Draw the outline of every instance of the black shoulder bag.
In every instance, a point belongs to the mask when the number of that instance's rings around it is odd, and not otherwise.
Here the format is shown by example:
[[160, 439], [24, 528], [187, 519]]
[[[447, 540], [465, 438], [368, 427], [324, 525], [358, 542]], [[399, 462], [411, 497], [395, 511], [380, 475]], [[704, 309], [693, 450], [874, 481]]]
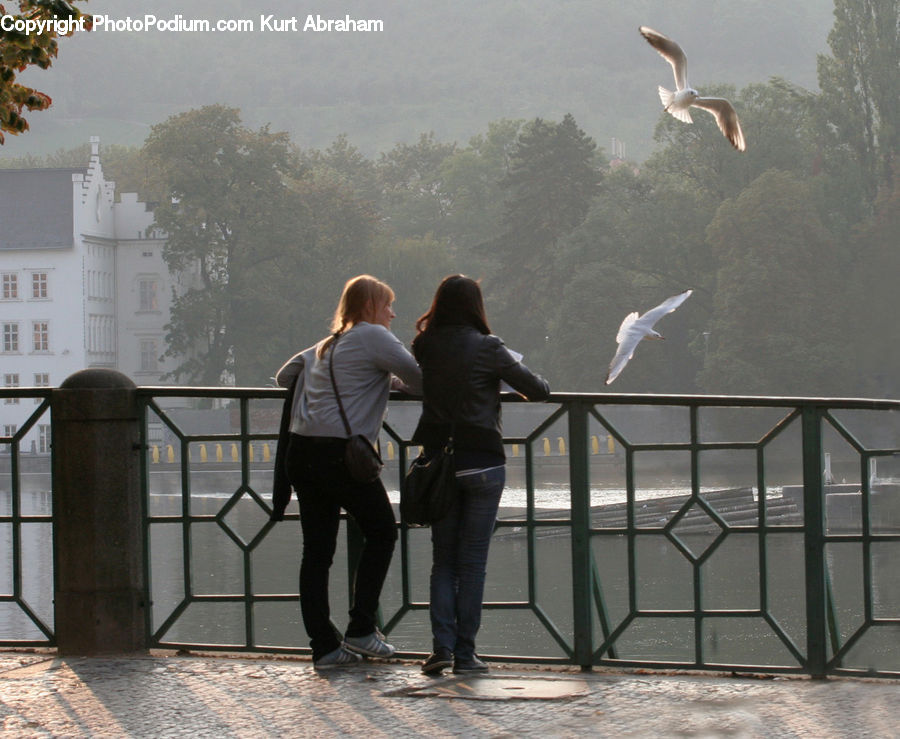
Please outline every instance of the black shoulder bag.
[[351, 476], [357, 482], [371, 482], [378, 478], [384, 465], [379, 453], [367, 438], [359, 434], [353, 434], [347, 418], [337, 386], [333, 368], [334, 348], [341, 334], [337, 334], [331, 344], [331, 355], [329, 361], [329, 369], [331, 381], [341, 417], [348, 439], [344, 454], [344, 461]]
[[449, 512], [456, 501], [457, 493], [454, 447], [454, 438], [456, 423], [456, 412], [462, 400], [471, 371], [471, 364], [452, 407], [455, 415], [451, 420], [449, 437], [439, 452], [427, 459], [423, 450], [411, 464], [401, 485], [400, 506], [401, 520], [409, 526], [428, 526], [444, 518]]

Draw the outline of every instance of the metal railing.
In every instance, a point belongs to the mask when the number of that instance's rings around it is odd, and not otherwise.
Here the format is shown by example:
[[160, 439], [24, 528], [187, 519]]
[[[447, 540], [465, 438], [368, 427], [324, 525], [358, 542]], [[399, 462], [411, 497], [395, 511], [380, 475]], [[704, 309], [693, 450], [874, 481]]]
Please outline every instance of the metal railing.
[[[518, 480], [518, 504], [504, 503], [488, 569], [482, 650], [498, 660], [779, 673], [900, 675], [900, 652], [892, 645], [900, 628], [900, 593], [894, 556], [900, 551], [900, 486], [871, 475], [874, 459], [893, 464], [900, 454], [900, 402], [890, 401], [784, 398], [554, 394], [546, 405], [504, 401], [509, 447], [524, 447], [524, 458], [510, 456], [508, 471]], [[296, 580], [301, 547], [296, 507], [278, 527], [268, 521], [270, 463], [251, 462], [251, 447], [275, 440], [282, 390], [142, 388], [149, 426], [161, 424], [176, 449], [174, 492], [153, 493], [149, 462], [144, 468], [151, 502], [147, 518], [148, 576], [154, 608], [147, 613], [154, 646], [306, 653]], [[418, 655], [429, 648], [427, 582], [430, 560], [427, 530], [401, 527], [400, 545], [382, 600], [383, 630]], [[382, 441], [398, 450], [385, 472], [385, 483], [394, 496], [407, 461], [418, 402], [393, 395]], [[232, 430], [222, 433], [185, 427], [165, 405], [184, 399], [233, 402]], [[220, 484], [200, 491], [200, 474], [218, 474], [195, 450], [202, 444], [236, 444], [241, 452], [239, 469], [218, 471]], [[344, 605], [358, 543], [351, 524], [333, 572], [335, 600]], [[852, 479], [844, 486], [826, 484], [825, 453]], [[565, 439], [558, 455], [541, 448], [547, 436]], [[610, 439], [615, 453], [597, 453], [597, 436]], [[169, 554], [167, 565], [158, 565], [155, 550]], [[655, 477], [671, 488], [653, 493]]]
[[[40, 423], [49, 419], [51, 390], [47, 388], [9, 388], [0, 390], [0, 537], [0, 644], [23, 646], [55, 646], [52, 605], [55, 565], [52, 547], [51, 459], [49, 454], [38, 454], [21, 448]], [[32, 486], [24, 482], [38, 477]]]
[[[544, 663], [835, 675], [900, 676], [900, 420], [900, 402], [844, 399], [554, 394], [546, 404], [531, 404], [504, 397], [508, 481], [489, 562], [484, 620], [478, 647], [490, 659]], [[297, 579], [301, 539], [296, 502], [289, 507], [285, 524], [269, 522], [272, 460], [265, 450], [275, 441], [284, 392], [278, 389], [138, 388], [142, 428], [147, 632], [154, 647], [309, 653], [299, 615]], [[52, 390], [0, 390], [0, 398], [36, 398], [38, 402], [12, 436], [0, 437], [0, 546], [3, 558], [0, 603], [6, 625], [0, 645], [54, 645], [52, 552], [45, 532], [53, 523], [45, 490], [43, 509], [29, 502], [20, 443], [50, 411]], [[429, 530], [400, 526], [400, 543], [382, 598], [383, 630], [412, 656], [425, 653], [431, 643], [428, 616]], [[381, 443], [392, 451], [383, 477], [393, 500], [413, 449], [409, 443], [419, 402], [393, 394]], [[350, 521], [332, 571], [334, 614], [346, 609], [359, 538]], [[236, 460], [206, 450], [217, 445], [236, 448]], [[172, 461], [149, 450], [172, 446]], [[558, 452], [546, 439], [559, 438]]]

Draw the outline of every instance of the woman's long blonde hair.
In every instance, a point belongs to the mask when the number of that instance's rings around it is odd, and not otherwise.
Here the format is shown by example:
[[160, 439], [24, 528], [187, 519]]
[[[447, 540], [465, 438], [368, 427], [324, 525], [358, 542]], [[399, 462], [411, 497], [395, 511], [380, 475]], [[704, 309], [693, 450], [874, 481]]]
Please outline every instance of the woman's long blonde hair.
[[359, 275], [347, 281], [344, 287], [332, 321], [331, 328], [332, 335], [321, 344], [316, 355], [321, 357], [336, 337], [356, 324], [373, 316], [375, 311], [381, 306], [394, 300], [395, 295], [392, 289], [385, 283], [370, 275]]

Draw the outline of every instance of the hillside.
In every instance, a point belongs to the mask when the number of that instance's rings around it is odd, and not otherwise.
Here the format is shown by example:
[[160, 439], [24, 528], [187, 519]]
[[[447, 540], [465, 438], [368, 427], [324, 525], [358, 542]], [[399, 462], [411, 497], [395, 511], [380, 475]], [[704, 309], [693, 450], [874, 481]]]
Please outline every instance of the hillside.
[[[643, 160], [653, 149], [652, 133], [659, 116], [656, 84], [671, 85], [670, 69], [640, 38], [636, 27], [647, 23], [680, 41], [690, 55], [692, 84], [730, 83], [739, 87], [778, 76], [815, 89], [816, 54], [824, 51], [832, 22], [831, 3], [820, 0], [749, 0], [741, 4], [712, 0], [642, 0], [625, 4], [606, 0], [516, 0], [435, 2], [431, 0], [351, 0], [284, 12], [273, 3], [254, 0], [192, 0], [187, 11], [183, 2], [160, 0], [151, 4], [130, 0], [91, 0], [86, 10], [118, 19], [141, 19], [148, 11], [160, 18], [254, 20], [255, 31], [229, 33], [100, 31], [61, 40], [60, 57], [49, 72], [29, 72], [25, 79], [54, 97], [52, 110], [31, 116], [32, 131], [23, 137], [10, 137], [0, 156], [41, 155], [83, 143], [90, 134], [100, 134], [106, 144], [141, 144], [149, 127], [173, 113], [215, 102], [240, 107], [246, 122], [288, 131], [301, 147], [325, 147], [341, 132], [369, 155], [433, 130], [439, 139], [464, 142], [498, 118], [561, 118], [567, 111], [608, 151], [612, 137], [625, 141], [629, 158]], [[259, 15], [289, 16], [292, 11], [303, 21], [308, 11], [328, 17], [377, 18], [384, 22], [383, 33], [262, 32]]]

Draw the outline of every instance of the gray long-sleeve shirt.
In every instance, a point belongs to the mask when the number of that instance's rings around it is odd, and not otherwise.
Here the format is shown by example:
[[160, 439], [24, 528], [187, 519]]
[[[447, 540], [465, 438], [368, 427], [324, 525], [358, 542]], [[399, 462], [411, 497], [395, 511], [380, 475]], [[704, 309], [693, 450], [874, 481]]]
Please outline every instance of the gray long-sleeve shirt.
[[[360, 322], [342, 334], [333, 351], [335, 379], [352, 433], [363, 435], [374, 443], [381, 429], [391, 388], [391, 374], [399, 377], [403, 384], [399, 389], [421, 396], [421, 372], [414, 358], [396, 337], [383, 325]], [[333, 390], [329, 370], [333, 350], [329, 347], [321, 359], [316, 357], [317, 344], [295, 355], [275, 374], [277, 385], [288, 387], [301, 372], [295, 394], [291, 417], [290, 432], [306, 436], [347, 437]]]

